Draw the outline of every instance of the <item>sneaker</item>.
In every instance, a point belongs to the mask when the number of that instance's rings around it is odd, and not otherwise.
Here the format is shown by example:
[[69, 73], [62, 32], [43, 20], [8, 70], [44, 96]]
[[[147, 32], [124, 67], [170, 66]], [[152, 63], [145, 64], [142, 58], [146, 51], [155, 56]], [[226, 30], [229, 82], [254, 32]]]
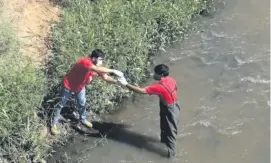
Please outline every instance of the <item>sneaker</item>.
[[56, 124], [52, 125], [51, 130], [52, 134], [56, 135], [60, 134], [60, 132], [56, 125], [54, 125]]
[[86, 127], [91, 128], [93, 127], [93, 124], [90, 122], [86, 120], [84, 120], [83, 122], [82, 120], [82, 125], [83, 123]]

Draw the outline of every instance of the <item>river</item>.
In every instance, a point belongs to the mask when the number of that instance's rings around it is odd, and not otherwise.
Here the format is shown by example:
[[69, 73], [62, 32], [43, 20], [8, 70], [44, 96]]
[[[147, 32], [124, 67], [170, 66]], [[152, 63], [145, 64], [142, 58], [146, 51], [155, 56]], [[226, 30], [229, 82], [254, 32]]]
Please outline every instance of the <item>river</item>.
[[[164, 52], [156, 59], [156, 63], [167, 63], [170, 67], [170, 75], [176, 78], [178, 85], [178, 92], [181, 108], [179, 132], [177, 139], [177, 157], [173, 160], [168, 160], [160, 155], [164, 146], [159, 143], [159, 115], [158, 98], [154, 96], [140, 95], [131, 100], [126, 101], [121, 112], [110, 118], [117, 124], [97, 124], [109, 130], [107, 138], [80, 136], [62, 150], [62, 161], [66, 162], [99, 163], [160, 163], [173, 162], [184, 163], [188, 162], [195, 163], [270, 163], [270, 157], [270, 59], [269, 6], [269, 0], [227, 0], [223, 9], [215, 14], [212, 18], [203, 18], [200, 22], [200, 30], [195, 31], [185, 40], [181, 44], [175, 45]], [[54, 162], [58, 156], [48, 162]]]

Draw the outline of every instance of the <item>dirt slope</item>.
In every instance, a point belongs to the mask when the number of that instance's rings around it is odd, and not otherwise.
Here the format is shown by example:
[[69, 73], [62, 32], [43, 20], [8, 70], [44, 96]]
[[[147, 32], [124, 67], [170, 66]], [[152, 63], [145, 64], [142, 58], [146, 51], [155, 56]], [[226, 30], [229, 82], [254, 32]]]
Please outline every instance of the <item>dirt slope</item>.
[[50, 35], [50, 28], [53, 21], [59, 21], [60, 10], [58, 6], [54, 5], [51, 1], [53, 0], [2, 0], [2, 18], [7, 21], [13, 26], [18, 37], [21, 45], [21, 50], [22, 54], [31, 57], [31, 58], [35, 64], [40, 64], [47, 59], [50, 53], [50, 49], [48, 46], [48, 38]]

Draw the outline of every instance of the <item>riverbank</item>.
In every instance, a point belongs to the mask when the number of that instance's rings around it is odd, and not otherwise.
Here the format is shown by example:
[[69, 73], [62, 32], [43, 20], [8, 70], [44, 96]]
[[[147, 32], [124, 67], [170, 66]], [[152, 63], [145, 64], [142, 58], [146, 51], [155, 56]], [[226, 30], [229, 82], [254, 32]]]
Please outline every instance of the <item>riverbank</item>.
[[47, 139], [46, 122], [37, 116], [38, 111], [37, 109], [46, 93], [45, 80], [45, 76], [41, 68], [48, 57], [50, 52], [48, 39], [50, 36], [50, 27], [52, 22], [58, 22], [59, 9], [48, 0], [11, 0], [1, 0], [0, 3], [0, 104], [0, 163], [15, 162], [25, 163], [35, 156], [34, 160], [37, 161], [47, 156], [50, 145], [54, 139]]
[[[47, 129], [44, 129], [49, 120], [51, 111], [56, 103], [55, 97], [57, 96], [61, 81], [63, 76], [74, 61], [80, 57], [85, 55], [94, 48], [98, 47], [107, 53], [106, 62], [107, 66], [114, 66], [114, 68], [123, 71], [131, 83], [138, 84], [145, 80], [148, 76], [148, 71], [151, 64], [151, 58], [172, 42], [180, 40], [188, 28], [191, 22], [191, 18], [198, 13], [208, 5], [207, 1], [201, 0], [192, 1], [188, 0], [178, 2], [172, 1], [157, 1], [153, 3], [145, 1], [124, 1], [118, 0], [113, 2], [104, 0], [100, 1], [76, 0], [61, 0], [52, 2], [62, 7], [61, 22], [55, 25], [52, 29], [52, 34], [51, 39], [46, 38], [53, 44], [47, 48], [52, 48], [52, 55], [48, 63], [45, 67], [37, 68], [37, 64], [32, 64], [35, 62], [27, 57], [30, 53], [24, 57], [19, 55], [28, 52], [28, 50], [21, 50], [22, 44], [18, 38], [18, 34], [15, 31], [13, 34], [9, 23], [1, 23], [1, 38], [2, 42], [1, 59], [1, 79], [0, 81], [1, 91], [1, 112], [1, 161], [4, 162], [8, 160], [16, 162], [25, 162], [32, 158], [34, 162], [46, 157], [48, 151], [53, 143], [61, 144], [66, 141], [70, 134], [68, 125], [63, 126], [64, 131], [62, 136], [51, 137]], [[88, 108], [93, 112], [101, 114], [104, 112], [113, 110], [123, 98], [130, 96], [131, 94], [119, 87], [108, 85], [95, 80], [91, 87], [88, 88], [87, 98]], [[34, 55], [34, 60], [39, 58]], [[40, 38], [46, 37], [42, 34]], [[45, 132], [41, 135], [43, 128]], [[98, 88], [104, 88], [98, 91]], [[24, 21], [27, 25], [31, 25]]]
[[[171, 162], [182, 163], [188, 162], [199, 163], [226, 163], [230, 162], [237, 163], [252, 163], [259, 162], [266, 163], [270, 162], [270, 128], [269, 124], [270, 118], [270, 47], [269, 33], [270, 18], [268, 0], [261, 0], [260, 3], [252, 0], [247, 1], [239, 0], [229, 0], [221, 11], [209, 18], [203, 18], [199, 23], [202, 28], [192, 32], [186, 40], [168, 49], [155, 58], [155, 63], [167, 63], [170, 67], [170, 74], [175, 77], [177, 81], [181, 110], [180, 118], [181, 122], [177, 139], [177, 157]], [[164, 147], [157, 142], [159, 139], [159, 105], [156, 96], [140, 96], [130, 100], [123, 106], [123, 110], [116, 115], [110, 116], [116, 127], [105, 139], [80, 135], [59, 150], [49, 162], [58, 159], [73, 163], [75, 162], [86, 163], [92, 162], [99, 163], [143, 163], [147, 162], [164, 163], [170, 162], [161, 157], [157, 147]]]
[[[147, 79], [153, 57], [157, 55], [162, 50], [173, 42], [181, 41], [187, 32], [191, 29], [192, 18], [196, 17], [203, 9], [206, 9], [210, 2], [204, 1], [189, 1], [175, 2], [171, 1], [167, 2], [158, 1], [154, 3], [143, 1], [125, 2], [119, 1], [111, 2], [103, 1], [95, 3], [79, 0], [80, 1], [69, 2], [64, 4], [63, 21], [54, 28], [53, 40], [55, 49], [55, 55], [51, 62], [50, 78], [54, 81], [53, 85], [57, 85], [62, 78], [57, 78], [63, 76], [70, 63], [74, 63], [78, 57], [85, 56], [92, 48], [101, 47], [107, 53], [106, 60], [107, 66], [111, 66], [124, 72], [129, 82], [136, 84], [143, 82]], [[108, 111], [111, 112], [116, 111], [117, 106], [122, 99], [131, 95], [121, 88], [95, 81], [88, 90], [87, 96], [89, 97], [87, 103], [92, 104], [90, 109], [96, 113], [100, 114]], [[89, 139], [84, 135], [77, 134], [70, 139], [77, 144], [69, 143], [63, 148], [54, 148], [58, 150], [49, 160], [49, 162], [55, 162], [59, 160], [73, 161], [68, 159], [72, 157], [70, 151], [65, 151], [65, 149], [70, 149], [75, 146], [76, 157], [80, 157], [79, 151], [86, 150], [85, 146], [94, 143], [94, 147], [101, 145], [105, 139]], [[110, 121], [96, 122], [97, 129], [108, 136], [108, 130], [119, 126]], [[96, 88], [103, 88], [102, 91]], [[95, 14], [86, 14], [95, 12]], [[59, 86], [53, 88], [59, 89]], [[169, 11], [168, 8], [174, 9]], [[120, 10], [119, 6], [123, 6]]]
[[[198, 13], [204, 8], [207, 8], [207, 1], [191, 1], [187, 0], [181, 1], [156, 1], [153, 3], [150, 1], [125, 1], [119, 0], [112, 2], [104, 0], [97, 2], [93, 2], [86, 0], [79, 0], [71, 1], [60, 1], [59, 4], [63, 6], [62, 21], [53, 28], [53, 33], [52, 38], [54, 54], [49, 63], [48, 76], [48, 87], [58, 89], [57, 86], [62, 80], [63, 76], [72, 64], [80, 57], [87, 55], [92, 49], [99, 48], [103, 50], [106, 54], [106, 66], [113, 67], [125, 73], [125, 75], [130, 83], [138, 84], [146, 79], [148, 75], [149, 68], [151, 64], [151, 58], [172, 42], [180, 40], [188, 28], [191, 22], [191, 18]], [[88, 89], [87, 98], [87, 103], [91, 104], [91, 110], [99, 113], [108, 110], [112, 110], [121, 99], [130, 95], [124, 89], [98, 81], [94, 81]]]

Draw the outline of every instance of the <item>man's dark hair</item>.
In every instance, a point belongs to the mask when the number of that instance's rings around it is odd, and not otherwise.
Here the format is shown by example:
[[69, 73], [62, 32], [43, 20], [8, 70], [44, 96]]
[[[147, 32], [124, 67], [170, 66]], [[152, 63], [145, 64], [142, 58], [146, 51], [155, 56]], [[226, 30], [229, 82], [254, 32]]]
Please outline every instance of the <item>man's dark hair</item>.
[[164, 77], [168, 76], [169, 74], [169, 67], [167, 65], [163, 64], [158, 64], [160, 65], [155, 66], [154, 71], [155, 73], [163, 76]]
[[98, 58], [99, 57], [104, 58], [105, 55], [102, 50], [98, 49], [96, 49], [92, 51], [89, 55], [90, 58]]

